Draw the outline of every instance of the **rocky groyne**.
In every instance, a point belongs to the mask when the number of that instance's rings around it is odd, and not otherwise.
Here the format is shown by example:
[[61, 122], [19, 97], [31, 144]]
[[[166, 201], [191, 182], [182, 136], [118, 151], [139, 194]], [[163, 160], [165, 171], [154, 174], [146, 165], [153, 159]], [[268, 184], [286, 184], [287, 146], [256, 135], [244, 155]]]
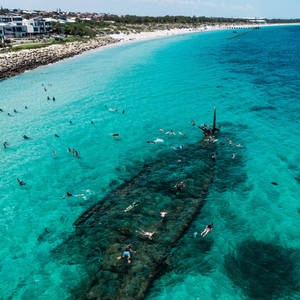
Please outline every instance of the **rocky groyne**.
[[0, 54], [0, 80], [22, 73], [27, 70], [33, 69], [39, 66], [48, 64], [56, 62], [63, 59], [78, 55], [86, 51], [90, 50], [110, 44], [117, 43], [117, 40], [111, 37], [107, 36], [105, 37], [97, 38], [90, 40], [86, 42], [74, 42], [63, 44], [57, 44], [42, 48], [37, 49], [23, 50], [16, 52], [12, 52]]

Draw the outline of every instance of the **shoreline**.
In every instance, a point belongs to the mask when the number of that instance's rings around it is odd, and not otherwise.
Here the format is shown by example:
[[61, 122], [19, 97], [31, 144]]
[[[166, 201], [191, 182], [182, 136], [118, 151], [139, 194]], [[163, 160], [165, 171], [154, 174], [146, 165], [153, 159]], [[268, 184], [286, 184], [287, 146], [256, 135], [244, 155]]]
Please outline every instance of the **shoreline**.
[[286, 26], [300, 25], [300, 23], [289, 23], [287, 24], [263, 24], [259, 25], [255, 24], [251, 25], [240, 25], [236, 24], [228, 25], [220, 25], [183, 28], [176, 28], [165, 30], [160, 30], [137, 33], [132, 33], [126, 34], [124, 33], [108, 35], [104, 37], [99, 37], [86, 42], [73, 42], [62, 45], [58, 44], [42, 48], [26, 50], [21, 50], [17, 52], [0, 53], [0, 81], [17, 75], [36, 68], [65, 60], [65, 59], [75, 57], [79, 55], [85, 54], [91, 51], [96, 51], [108, 48], [114, 46], [119, 46], [129, 43], [149, 40], [174, 36], [193, 33], [208, 32], [226, 30], [231, 30], [235, 28], [242, 29], [259, 27]]

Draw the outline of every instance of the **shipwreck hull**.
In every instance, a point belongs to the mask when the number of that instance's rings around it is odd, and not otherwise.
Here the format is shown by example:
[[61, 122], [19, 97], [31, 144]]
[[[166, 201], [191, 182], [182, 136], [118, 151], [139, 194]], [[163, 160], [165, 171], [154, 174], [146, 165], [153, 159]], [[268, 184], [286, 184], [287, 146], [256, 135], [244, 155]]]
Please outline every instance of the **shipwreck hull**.
[[[74, 292], [74, 299], [143, 299], [147, 292], [153, 280], [157, 277], [164, 267], [164, 263], [175, 243], [185, 232], [202, 207], [210, 184], [213, 180], [214, 162], [211, 158], [211, 153], [216, 151], [216, 145], [201, 142], [196, 144], [187, 146], [179, 151], [166, 151], [160, 155], [160, 158], [144, 166], [138, 174], [109, 193], [98, 203], [82, 214], [74, 223], [76, 229], [74, 235], [67, 240], [63, 247], [57, 249], [61, 256], [63, 251], [69, 258], [68, 263], [84, 263], [89, 270], [90, 277]], [[136, 252], [132, 257], [132, 263], [128, 264], [126, 259], [117, 260], [128, 243]], [[156, 232], [152, 241], [143, 237], [139, 234], [140, 229], [151, 232]], [[186, 186], [183, 191], [177, 191], [173, 186], [183, 180]], [[135, 201], [139, 200], [140, 204], [127, 212], [123, 210]], [[160, 216], [160, 211], [168, 211], [167, 219], [162, 223]]]

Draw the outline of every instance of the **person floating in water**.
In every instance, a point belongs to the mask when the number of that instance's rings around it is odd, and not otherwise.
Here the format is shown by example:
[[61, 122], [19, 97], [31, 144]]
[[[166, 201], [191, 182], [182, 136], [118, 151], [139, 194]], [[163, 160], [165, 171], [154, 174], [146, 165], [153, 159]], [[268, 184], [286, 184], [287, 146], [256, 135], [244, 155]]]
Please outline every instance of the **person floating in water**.
[[185, 185], [183, 181], [182, 182], [178, 183], [180, 184], [176, 183], [175, 188], [180, 191], [184, 191], [183, 190], [185, 187]]
[[122, 256], [117, 257], [118, 261], [119, 260], [122, 258], [127, 258], [127, 261], [130, 265], [131, 261], [131, 253], [136, 253], [136, 251], [134, 251], [131, 249], [131, 245], [127, 245], [129, 246], [126, 246], [125, 250], [122, 255]]
[[169, 214], [165, 211], [161, 211], [160, 214], [161, 218], [161, 222], [165, 222], [167, 214]]
[[69, 192], [67, 192], [67, 197], [83, 197], [86, 195], [82, 194], [75, 195]]
[[123, 211], [126, 212], [127, 212], [134, 208], [136, 206], [140, 204], [140, 202], [138, 201], [133, 202], [129, 207], [128, 207]]
[[26, 135], [23, 135], [24, 140], [25, 139], [29, 139], [30, 138]]
[[152, 141], [147, 141], [147, 143], [153, 144], [165, 142], [163, 141], [165, 140], [157, 138], [156, 140]]
[[213, 223], [211, 223], [211, 224], [206, 226], [206, 227], [201, 234], [202, 238], [204, 238], [212, 229], [213, 231]]
[[184, 145], [179, 145], [181, 146], [172, 146], [171, 148], [175, 150], [182, 150], [184, 147]]
[[139, 233], [143, 236], [149, 238], [149, 240], [152, 240], [153, 239], [153, 235], [157, 232], [145, 232], [144, 230], [140, 230]]
[[17, 180], [20, 186], [22, 186], [26, 185], [24, 181], [23, 181], [18, 178], [17, 179]]

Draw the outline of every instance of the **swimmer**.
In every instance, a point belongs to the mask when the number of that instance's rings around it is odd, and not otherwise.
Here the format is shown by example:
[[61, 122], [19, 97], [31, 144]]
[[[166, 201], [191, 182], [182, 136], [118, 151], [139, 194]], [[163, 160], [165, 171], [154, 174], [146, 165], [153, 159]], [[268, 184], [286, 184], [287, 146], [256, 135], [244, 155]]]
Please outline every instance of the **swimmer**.
[[182, 132], [178, 132], [178, 134], [183, 136], [184, 134]]
[[125, 250], [122, 255], [122, 256], [117, 257], [118, 261], [119, 260], [122, 258], [127, 258], [127, 261], [130, 265], [131, 261], [131, 253], [136, 253], [136, 251], [134, 251], [131, 249], [131, 245], [127, 245], [129, 246], [126, 246]]
[[72, 124], [72, 121], [70, 119], [69, 123]]
[[160, 214], [161, 218], [161, 222], [164, 222], [166, 220], [167, 212], [165, 211], [161, 211]]
[[56, 100], [54, 96], [52, 99], [54, 102]]
[[111, 133], [109, 134], [113, 137], [119, 137], [119, 134], [115, 133]]
[[154, 139], [154, 143], [164, 142], [164, 140], [159, 138], [158, 137], [155, 141]]
[[47, 96], [47, 100], [50, 100], [50, 98], [51, 97]]
[[82, 194], [74, 195], [68, 192], [67, 193], [67, 197], [72, 197], [70, 196], [75, 197], [83, 197], [86, 195]]
[[235, 153], [232, 153], [232, 159], [235, 159], [236, 155]]
[[7, 141], [6, 141], [3, 142], [3, 146], [6, 150], [8, 143]]
[[25, 109], [28, 109], [27, 105], [26, 107], [25, 105]]
[[211, 158], [214, 162], [216, 160], [217, 154], [215, 154], [215, 153], [211, 155]]
[[25, 182], [24, 182], [18, 178], [17, 179], [17, 180], [20, 186], [26, 185]]
[[196, 240], [198, 233], [199, 232], [194, 232], [193, 235], [193, 236]]
[[160, 129], [160, 132], [163, 133], [165, 131], [162, 129]]
[[55, 134], [53, 135], [58, 138], [59, 138], [59, 135]]
[[125, 110], [124, 111], [123, 109], [122, 114], [125, 114]]
[[140, 203], [141, 202], [137, 201], [135, 202], [134, 202], [128, 207], [123, 211], [126, 212], [127, 212], [134, 208], [136, 206], [140, 204]]
[[91, 121], [91, 124], [94, 125], [94, 123], [95, 122]]
[[151, 144], [155, 144], [155, 142], [153, 141], [147, 141], [147, 143]]
[[144, 230], [140, 230], [140, 232], [139, 232], [142, 236], [150, 238], [148, 239], [151, 240], [153, 239], [153, 235], [157, 232], [145, 232]]
[[75, 149], [74, 153], [76, 158], [79, 158], [79, 154]]
[[172, 129], [170, 132], [170, 135], [176, 135], [176, 134]]
[[204, 230], [201, 234], [202, 238], [204, 238], [208, 233], [209, 232], [212, 230], [213, 230], [213, 223], [211, 224], [206, 226], [206, 228]]
[[3, 110], [4, 109], [0, 108], [0, 112], [3, 112]]
[[72, 152], [71, 148], [68, 148], [67, 152]]
[[26, 136], [28, 135], [23, 135], [24, 140], [25, 139], [29, 139], [31, 137]]
[[234, 146], [236, 147], [242, 147], [242, 145], [241, 144], [237, 144], [237, 145]]
[[18, 110], [14, 109], [14, 113], [17, 113], [17, 111]]
[[13, 116], [9, 113], [7, 113], [8, 116]]
[[178, 190], [182, 191], [184, 189], [185, 185], [183, 181], [182, 182], [178, 183], [180, 184], [176, 183], [175, 188]]
[[53, 151], [53, 155], [56, 156], [57, 152], [56, 154], [56, 151]]
[[47, 90], [45, 87], [44, 89], [45, 93]]
[[104, 105], [104, 108], [107, 109], [107, 105]]
[[196, 124], [194, 120], [191, 120], [192, 126], [195, 126]]
[[182, 150], [184, 147], [184, 145], [179, 145], [181, 146], [172, 146], [171, 148], [175, 150]]
[[230, 140], [229, 139], [228, 145], [232, 146], [230, 145], [232, 145], [232, 141]]
[[113, 108], [109, 108], [108, 110], [112, 112], [116, 112], [117, 110], [117, 108], [115, 107]]

